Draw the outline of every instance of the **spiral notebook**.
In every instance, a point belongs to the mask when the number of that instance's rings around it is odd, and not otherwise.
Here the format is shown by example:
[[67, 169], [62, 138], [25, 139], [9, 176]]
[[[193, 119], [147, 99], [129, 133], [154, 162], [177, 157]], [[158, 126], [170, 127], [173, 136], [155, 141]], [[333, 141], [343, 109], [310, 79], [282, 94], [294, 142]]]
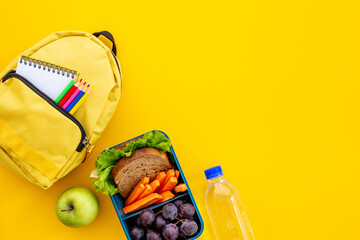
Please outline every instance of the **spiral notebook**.
[[41, 91], [53, 100], [57, 98], [67, 86], [77, 73], [76, 71], [46, 62], [23, 56], [20, 59], [17, 66], [16, 73], [23, 76]]

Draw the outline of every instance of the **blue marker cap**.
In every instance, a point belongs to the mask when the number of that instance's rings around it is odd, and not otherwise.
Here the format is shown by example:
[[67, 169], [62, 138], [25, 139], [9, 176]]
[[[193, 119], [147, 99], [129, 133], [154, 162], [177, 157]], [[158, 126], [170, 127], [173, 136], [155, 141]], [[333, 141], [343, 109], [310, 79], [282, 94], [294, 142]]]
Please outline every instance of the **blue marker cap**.
[[218, 177], [223, 176], [223, 172], [222, 171], [221, 166], [217, 166], [210, 168], [204, 171], [205, 173], [205, 175], [207, 179], [208, 180]]

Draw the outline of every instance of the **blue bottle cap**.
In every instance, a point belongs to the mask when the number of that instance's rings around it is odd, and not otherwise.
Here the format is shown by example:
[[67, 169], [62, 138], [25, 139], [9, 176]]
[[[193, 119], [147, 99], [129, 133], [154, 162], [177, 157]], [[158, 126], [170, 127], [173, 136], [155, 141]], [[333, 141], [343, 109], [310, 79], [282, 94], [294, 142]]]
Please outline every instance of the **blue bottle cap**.
[[223, 176], [223, 172], [222, 171], [221, 166], [217, 166], [210, 168], [204, 171], [207, 179], [208, 180], [218, 177]]

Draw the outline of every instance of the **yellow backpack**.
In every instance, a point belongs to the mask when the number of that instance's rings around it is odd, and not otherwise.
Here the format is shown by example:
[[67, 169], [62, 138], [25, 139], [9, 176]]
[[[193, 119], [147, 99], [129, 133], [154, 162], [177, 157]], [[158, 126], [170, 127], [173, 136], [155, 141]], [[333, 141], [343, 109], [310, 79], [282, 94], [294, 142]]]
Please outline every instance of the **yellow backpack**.
[[[119, 63], [116, 57], [116, 48], [113, 37], [110, 33], [105, 31], [92, 34], [75, 31], [65, 31], [52, 34], [21, 54], [10, 63], [0, 74], [0, 162], [12, 171], [44, 189], [48, 188], [55, 182], [67, 174], [85, 160], [86, 156], [100, 137], [111, 118], [115, 110], [120, 97], [121, 87], [121, 72]], [[76, 69], [86, 81], [91, 83], [94, 89], [82, 106], [72, 115], [60, 110], [55, 102], [43, 96], [41, 91], [28, 84], [26, 80], [14, 72], [21, 56], [34, 58], [67, 68]]]

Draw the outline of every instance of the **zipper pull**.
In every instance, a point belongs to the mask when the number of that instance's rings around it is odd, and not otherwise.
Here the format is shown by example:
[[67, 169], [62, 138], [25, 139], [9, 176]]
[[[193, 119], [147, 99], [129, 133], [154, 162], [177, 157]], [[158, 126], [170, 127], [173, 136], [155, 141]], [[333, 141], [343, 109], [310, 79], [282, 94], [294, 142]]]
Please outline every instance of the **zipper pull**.
[[92, 150], [94, 149], [95, 145], [91, 145], [88, 138], [87, 137], [86, 135], [85, 137], [82, 143], [83, 143], [83, 144], [86, 149], [88, 154], [91, 154]]
[[89, 142], [89, 140], [86, 135], [84, 139], [82, 142], [82, 143], [86, 149], [87, 151], [88, 152], [92, 150], [93, 148], [93, 144], [92, 146]]
[[82, 142], [85, 147], [86, 147], [86, 146], [89, 142], [89, 140], [86, 135], [84, 139]]
[[81, 162], [84, 163], [86, 159], [90, 156], [92, 152], [95, 147], [95, 145], [91, 145], [89, 142], [89, 140], [86, 136], [83, 141], [82, 142], [82, 143], [86, 149], [86, 154], [84, 160]]

